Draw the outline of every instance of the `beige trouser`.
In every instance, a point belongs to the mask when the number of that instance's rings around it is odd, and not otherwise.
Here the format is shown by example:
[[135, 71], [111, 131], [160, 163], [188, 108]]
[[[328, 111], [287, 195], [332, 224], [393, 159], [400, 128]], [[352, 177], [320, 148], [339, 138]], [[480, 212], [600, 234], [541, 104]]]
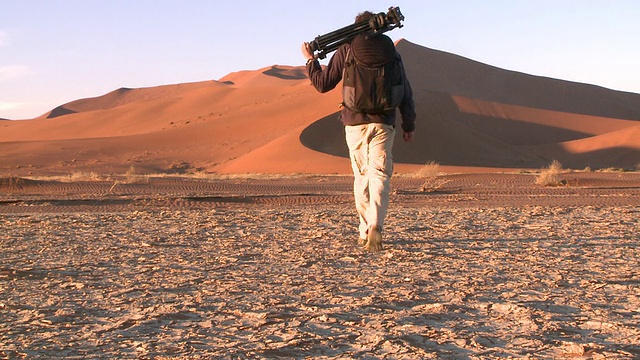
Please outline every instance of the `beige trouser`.
[[349, 150], [354, 179], [354, 192], [356, 209], [360, 218], [359, 235], [361, 239], [367, 239], [367, 230], [372, 226], [377, 226], [382, 229], [389, 202], [390, 182], [393, 170], [392, 150], [395, 132], [395, 127], [388, 125], [376, 123], [361, 125], [345, 126], [346, 140]]

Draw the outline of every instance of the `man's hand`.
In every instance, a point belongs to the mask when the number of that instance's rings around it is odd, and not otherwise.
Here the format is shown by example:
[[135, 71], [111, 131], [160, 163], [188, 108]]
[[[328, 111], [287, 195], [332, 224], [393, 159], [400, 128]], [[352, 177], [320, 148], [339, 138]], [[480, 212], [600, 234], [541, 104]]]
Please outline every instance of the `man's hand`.
[[308, 60], [313, 60], [314, 56], [313, 51], [310, 44], [306, 42], [303, 42], [301, 49], [301, 51], [304, 57]]
[[405, 142], [410, 142], [412, 139], [414, 135], [414, 134], [413, 130], [412, 132], [403, 132], [403, 138]]

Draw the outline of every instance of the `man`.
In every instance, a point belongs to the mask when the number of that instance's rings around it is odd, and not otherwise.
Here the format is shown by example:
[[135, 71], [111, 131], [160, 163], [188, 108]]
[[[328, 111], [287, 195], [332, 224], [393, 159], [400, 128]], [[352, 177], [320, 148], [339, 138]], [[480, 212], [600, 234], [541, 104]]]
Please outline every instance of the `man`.
[[[344, 106], [339, 117], [345, 126], [345, 134], [354, 175], [354, 186], [355, 204], [359, 217], [359, 243], [370, 251], [378, 251], [382, 249], [382, 230], [389, 202], [390, 192], [390, 181], [393, 171], [392, 149], [394, 138], [396, 113], [395, 108], [387, 109], [380, 112], [370, 113]], [[402, 119], [403, 140], [409, 142], [413, 138], [415, 127], [415, 106], [411, 87], [406, 77], [400, 56], [396, 51], [392, 40], [383, 34], [368, 37], [361, 35], [355, 38], [350, 44], [346, 44], [339, 48], [330, 60], [324, 70], [315, 58], [309, 43], [302, 43], [302, 53], [307, 59], [307, 70], [309, 78], [317, 90], [322, 93], [333, 90], [342, 79], [345, 67], [351, 58], [350, 51], [358, 61], [366, 65], [380, 64], [389, 59], [399, 63], [404, 80], [403, 85], [403, 96], [398, 106]], [[367, 11], [356, 16], [356, 23], [370, 19], [374, 14]]]

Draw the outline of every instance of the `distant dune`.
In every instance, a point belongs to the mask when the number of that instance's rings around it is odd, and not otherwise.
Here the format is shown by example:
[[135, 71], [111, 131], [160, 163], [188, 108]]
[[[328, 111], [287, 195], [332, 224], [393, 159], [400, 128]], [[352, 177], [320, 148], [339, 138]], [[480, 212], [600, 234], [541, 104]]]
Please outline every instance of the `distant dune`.
[[[274, 65], [262, 69], [232, 73], [219, 80], [135, 89], [122, 88], [99, 97], [77, 100], [60, 106], [38, 118], [26, 121], [3, 121], [0, 125], [0, 174], [53, 174], [78, 172], [121, 173], [134, 169], [138, 172], [293, 173], [350, 173], [342, 126], [337, 117], [341, 96], [338, 90], [325, 94], [317, 93], [306, 78], [304, 67]], [[409, 172], [432, 160], [452, 171], [479, 171], [544, 167], [556, 159], [567, 168], [637, 167], [640, 160], [640, 95], [612, 90], [596, 86], [530, 75], [497, 68], [449, 53], [431, 49], [402, 40], [397, 43], [414, 90], [418, 116], [415, 141], [407, 144], [397, 139], [394, 151], [397, 172]]]

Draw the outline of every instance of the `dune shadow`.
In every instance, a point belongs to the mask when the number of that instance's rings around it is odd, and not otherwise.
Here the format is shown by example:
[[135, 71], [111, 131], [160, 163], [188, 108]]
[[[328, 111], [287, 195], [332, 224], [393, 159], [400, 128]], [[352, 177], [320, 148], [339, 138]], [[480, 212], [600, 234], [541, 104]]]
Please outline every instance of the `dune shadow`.
[[552, 149], [547, 152], [554, 154], [553, 159], [559, 161], [565, 167], [575, 169], [583, 169], [588, 167], [593, 169], [620, 168], [630, 170], [636, 170], [640, 164], [640, 150], [628, 147], [613, 147], [578, 153], [567, 152], [559, 143], [551, 146]]
[[579, 114], [640, 121], [640, 94], [612, 90], [600, 86], [538, 76], [502, 69], [451, 53], [414, 45], [404, 40], [397, 48], [402, 55], [407, 73], [415, 89], [434, 91], [492, 102]]
[[336, 112], [316, 121], [303, 130], [299, 138], [301, 143], [306, 147], [312, 150], [339, 157], [349, 158], [349, 154], [345, 139], [344, 126], [339, 119], [339, 112]]
[[275, 77], [286, 80], [300, 80], [308, 78], [306, 74], [302, 69], [285, 69], [275, 66], [274, 66], [269, 69], [264, 71], [263, 70], [263, 74]]
[[[579, 131], [505, 118], [472, 114], [461, 112], [449, 94], [425, 92], [418, 95], [421, 99], [417, 107], [418, 116], [414, 140], [410, 143], [403, 143], [399, 115], [397, 122], [398, 130], [396, 136], [393, 153], [395, 163], [422, 165], [434, 161], [441, 165], [505, 168], [539, 168], [547, 166], [554, 160], [559, 160], [566, 168], [584, 168], [588, 166], [593, 168], [612, 167], [634, 168], [640, 161], [640, 151], [634, 148], [622, 147], [615, 147], [584, 153], [572, 153], [562, 146], [564, 142], [588, 138], [594, 135]], [[344, 137], [344, 127], [340, 121], [337, 112], [316, 121], [303, 130], [300, 136], [300, 142], [309, 149], [331, 155], [345, 158], [349, 156]]]
[[50, 119], [66, 115], [77, 113], [76, 111], [69, 109], [68, 109], [63, 106], [58, 106], [52, 110], [46, 118]]
[[587, 133], [558, 127], [554, 127], [522, 121], [468, 113], [459, 113], [458, 120], [463, 124], [479, 132], [490, 134], [494, 138], [511, 145], [520, 146], [525, 146], [556, 143], [587, 138], [594, 135]]

